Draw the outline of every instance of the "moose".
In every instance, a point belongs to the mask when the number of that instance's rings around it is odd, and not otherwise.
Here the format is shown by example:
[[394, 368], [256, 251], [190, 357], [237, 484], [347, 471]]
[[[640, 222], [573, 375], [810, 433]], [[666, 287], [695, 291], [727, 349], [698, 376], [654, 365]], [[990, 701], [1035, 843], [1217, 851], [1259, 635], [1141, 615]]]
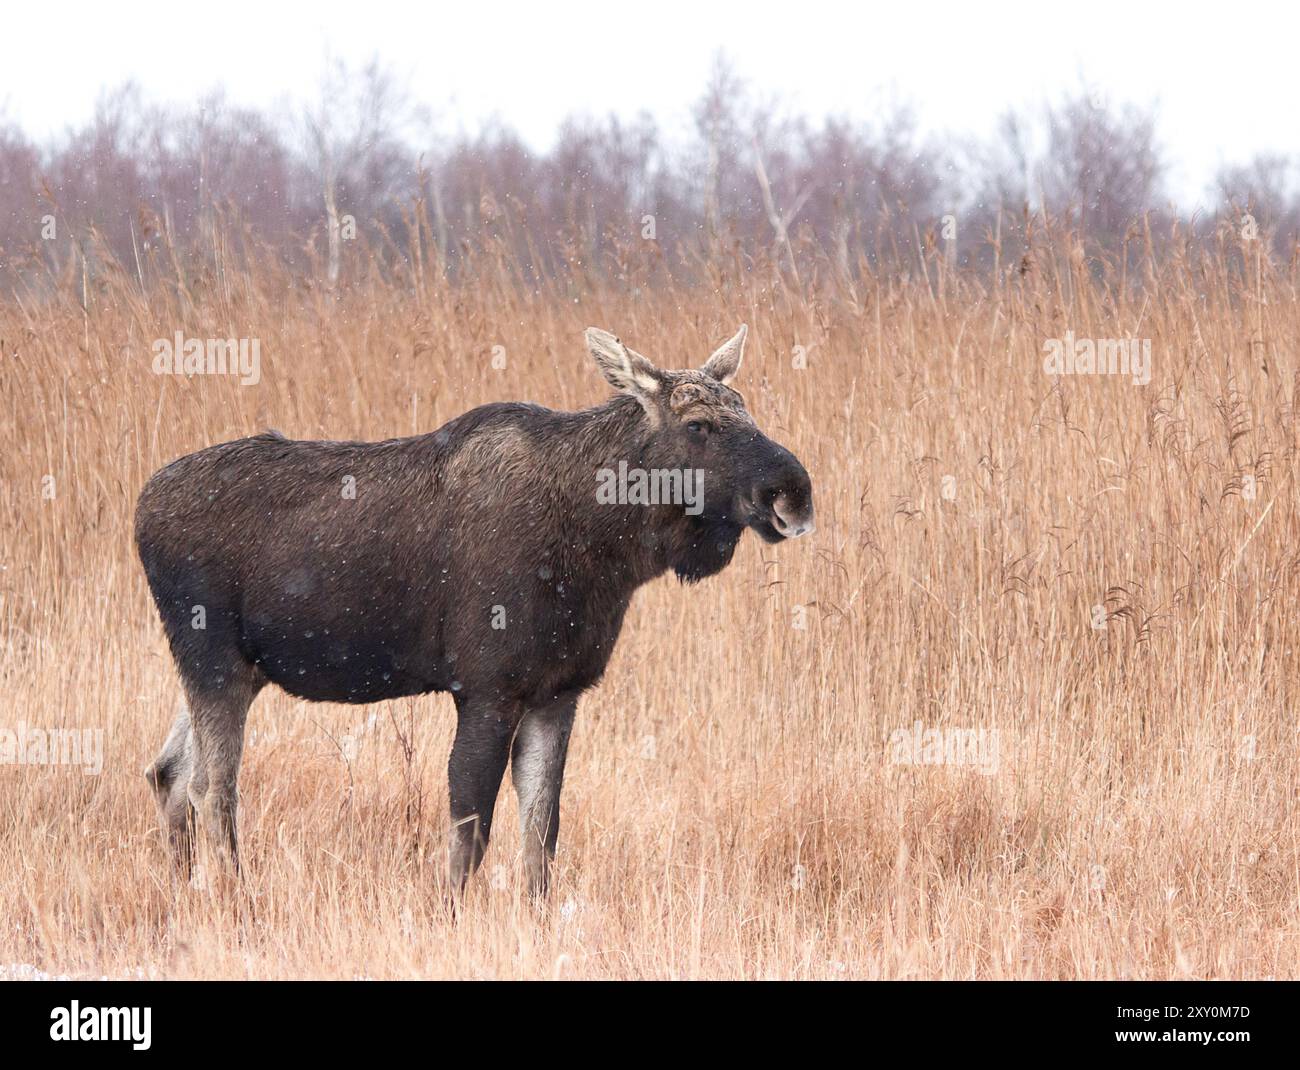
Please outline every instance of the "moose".
[[[305, 700], [362, 703], [435, 692], [451, 692], [458, 719], [448, 767], [451, 831], [448, 869], [454, 897], [483, 860], [502, 777], [509, 763], [521, 816], [526, 881], [532, 896], [545, 897], [558, 834], [561, 785], [578, 698], [604, 674], [634, 590], [671, 569], [687, 584], [717, 573], [728, 564], [746, 527], [771, 544], [814, 531], [810, 476], [793, 454], [761, 433], [731, 383], [741, 364], [747, 329], [744, 325], [697, 370], [663, 370], [603, 329], [586, 330], [587, 346], [615, 395], [596, 407], [568, 413], [525, 403], [495, 403], [472, 409], [429, 434], [374, 442], [292, 441], [273, 431], [209, 447], [171, 462], [153, 475], [139, 496], [134, 529], [137, 547], [187, 700], [155, 761], [145, 769], [175, 861], [188, 874], [198, 825], [237, 871], [237, 784], [248, 708], [268, 681]], [[703, 500], [690, 510], [675, 502], [597, 501], [597, 472], [626, 469], [697, 472]]]

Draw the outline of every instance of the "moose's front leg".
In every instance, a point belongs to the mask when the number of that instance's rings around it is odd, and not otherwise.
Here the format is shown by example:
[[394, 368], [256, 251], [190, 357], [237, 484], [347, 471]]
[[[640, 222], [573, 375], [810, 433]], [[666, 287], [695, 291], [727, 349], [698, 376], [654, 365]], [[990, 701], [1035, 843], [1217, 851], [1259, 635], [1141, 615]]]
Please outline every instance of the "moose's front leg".
[[501, 707], [457, 696], [458, 726], [449, 761], [449, 783], [451, 830], [449, 863], [452, 894], [457, 895], [480, 864], [489, 838], [494, 807], [509, 754], [511, 741], [518, 719]]
[[559, 824], [559, 801], [568, 746], [577, 700], [574, 696], [560, 698], [547, 706], [530, 709], [521, 720], [514, 740], [511, 763], [513, 780], [519, 804], [524, 857], [530, 895], [545, 896], [548, 887], [549, 865], [555, 854]]

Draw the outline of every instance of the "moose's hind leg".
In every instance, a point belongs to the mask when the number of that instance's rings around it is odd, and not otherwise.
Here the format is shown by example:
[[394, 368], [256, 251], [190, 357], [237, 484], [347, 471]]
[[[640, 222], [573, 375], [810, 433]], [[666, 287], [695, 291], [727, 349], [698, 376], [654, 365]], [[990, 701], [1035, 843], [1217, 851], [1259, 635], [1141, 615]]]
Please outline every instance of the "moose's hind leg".
[[257, 666], [245, 662], [219, 679], [215, 686], [189, 687], [193, 748], [193, 770], [188, 789], [189, 798], [212, 844], [227, 854], [232, 865], [238, 870], [237, 831], [237, 790], [246, 719], [250, 704], [266, 681]]
[[183, 708], [177, 716], [161, 751], [152, 764], [145, 769], [144, 774], [153, 791], [173, 859], [183, 877], [188, 879], [192, 862], [193, 842], [193, 811], [188, 794], [193, 765], [193, 744], [188, 710]]

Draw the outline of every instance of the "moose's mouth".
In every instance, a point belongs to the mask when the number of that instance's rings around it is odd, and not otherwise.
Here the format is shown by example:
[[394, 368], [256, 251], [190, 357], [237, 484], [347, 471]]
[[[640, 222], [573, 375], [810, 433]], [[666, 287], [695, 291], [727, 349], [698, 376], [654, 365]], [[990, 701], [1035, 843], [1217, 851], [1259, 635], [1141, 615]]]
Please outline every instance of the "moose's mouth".
[[766, 542], [772, 544], [778, 543], [786, 540], [787, 536], [778, 531], [770, 519], [757, 516], [750, 520], [748, 526], [761, 538]]
[[739, 524], [756, 532], [765, 542], [772, 543], [783, 541], [783, 537], [774, 526], [769, 511], [757, 505], [751, 497], [745, 494], [741, 494], [736, 497], [735, 510], [736, 519]]

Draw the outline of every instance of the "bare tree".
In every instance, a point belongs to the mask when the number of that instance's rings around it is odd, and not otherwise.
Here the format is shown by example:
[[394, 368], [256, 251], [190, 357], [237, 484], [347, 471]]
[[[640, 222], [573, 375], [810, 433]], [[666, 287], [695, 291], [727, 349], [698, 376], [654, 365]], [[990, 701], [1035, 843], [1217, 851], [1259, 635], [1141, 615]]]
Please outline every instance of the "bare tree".
[[303, 127], [325, 208], [328, 257], [327, 270], [331, 286], [339, 278], [342, 234], [342, 215], [379, 223], [391, 231], [401, 224], [396, 202], [400, 195], [410, 193], [417, 187], [418, 165], [408, 136], [422, 125], [425, 116], [391, 74], [373, 60], [362, 71], [353, 73], [341, 60], [328, 64], [317, 103], [303, 113]]
[[1047, 149], [1036, 169], [1040, 205], [1055, 216], [1068, 220], [1091, 238], [1103, 244], [1118, 245], [1132, 223], [1157, 205], [1160, 196], [1163, 167], [1155, 142], [1153, 114], [1130, 107], [1116, 111], [1089, 94], [1081, 94], [1047, 111]]
[[1214, 183], [1219, 213], [1227, 216], [1249, 233], [1252, 228], [1257, 229], [1260, 237], [1270, 241], [1273, 249], [1281, 257], [1289, 257], [1300, 240], [1300, 195], [1297, 191], [1297, 167], [1294, 161], [1280, 155], [1260, 155], [1245, 166], [1227, 167], [1220, 170]]

